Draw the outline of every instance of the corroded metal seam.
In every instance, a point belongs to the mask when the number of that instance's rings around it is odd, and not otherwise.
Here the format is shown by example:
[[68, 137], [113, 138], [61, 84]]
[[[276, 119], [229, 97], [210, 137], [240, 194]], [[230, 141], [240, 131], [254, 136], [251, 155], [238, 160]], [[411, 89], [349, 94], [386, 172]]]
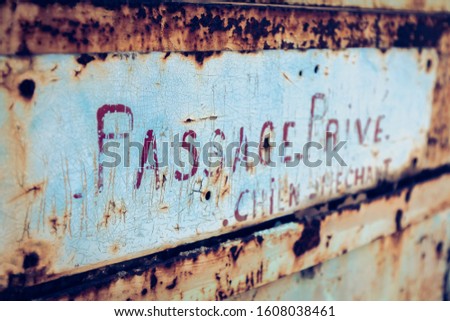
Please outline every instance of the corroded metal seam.
[[55, 3], [50, 1], [39, 4], [9, 0], [0, 5], [0, 54], [84, 53], [93, 52], [136, 51], [142, 52], [157, 51], [173, 51], [194, 52], [231, 50], [248, 51], [267, 49], [298, 49], [321, 48], [341, 49], [353, 47], [374, 47], [385, 49], [392, 47], [435, 47], [442, 33], [449, 28], [449, 16], [440, 14], [430, 15], [402, 13], [366, 13], [345, 11], [233, 5], [168, 3], [164, 4], [141, 4], [133, 3], [125, 5], [120, 3], [77, 2]]
[[[63, 277], [57, 280], [32, 287], [22, 288], [16, 285], [0, 293], [1, 299], [129, 299], [133, 300], [196, 299], [223, 299], [276, 280], [279, 278], [318, 264], [386, 236], [393, 235], [399, 236], [404, 230], [450, 208], [450, 175], [447, 167], [431, 172], [427, 172], [400, 182], [396, 185], [388, 184], [378, 190], [368, 191], [365, 196], [371, 200], [348, 206], [348, 199], [340, 204], [330, 204], [332, 211], [324, 211], [320, 207], [285, 218], [284, 224], [279, 225], [272, 221], [273, 226], [244, 235], [237, 235], [233, 238], [229, 235], [213, 240], [198, 242], [195, 248], [186, 247], [112, 265], [77, 275]], [[442, 244], [442, 249], [447, 249], [450, 244]], [[19, 281], [19, 275], [13, 280]], [[313, 210], [322, 211], [318, 214]], [[360, 195], [353, 198], [360, 199]]]

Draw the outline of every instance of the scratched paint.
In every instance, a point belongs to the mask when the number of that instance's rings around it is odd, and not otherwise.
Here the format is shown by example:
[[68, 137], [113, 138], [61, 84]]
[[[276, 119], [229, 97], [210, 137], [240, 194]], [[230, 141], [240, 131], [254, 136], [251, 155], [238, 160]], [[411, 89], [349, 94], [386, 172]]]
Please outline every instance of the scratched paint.
[[[188, 54], [170, 53], [87, 55], [46, 55], [29, 58], [1, 57], [0, 68], [5, 78], [0, 90], [2, 134], [5, 138], [0, 145], [2, 170], [0, 211], [1, 252], [5, 253], [29, 243], [51, 246], [55, 254], [49, 274], [79, 269], [157, 251], [264, 221], [338, 197], [375, 186], [381, 181], [398, 179], [411, 164], [416, 165], [417, 157], [425, 153], [432, 112], [432, 97], [438, 61], [435, 49], [392, 49], [382, 52], [375, 48], [341, 50], [310, 50], [306, 52], [274, 50], [251, 53], [225, 52], [194, 62]], [[102, 144], [109, 142], [123, 142], [124, 137], [155, 149], [159, 160], [163, 159], [163, 144], [177, 133], [183, 141], [181, 157], [186, 163], [190, 155], [196, 162], [183, 168], [174, 165], [174, 153], [168, 152], [168, 166], [148, 166], [148, 154], [131, 149], [129, 154], [118, 151], [123, 162], [112, 169], [102, 163], [109, 159]], [[298, 166], [286, 167], [286, 157], [296, 158], [292, 152], [302, 152], [301, 147], [310, 140], [325, 144], [346, 141], [340, 153], [347, 166], [333, 162], [331, 166], [308, 167], [301, 161]], [[201, 145], [216, 140], [225, 146], [234, 142], [238, 146], [231, 155], [231, 165], [215, 168], [205, 166], [199, 155], [200, 149], [190, 144], [194, 138]], [[261, 148], [254, 150], [260, 164], [256, 166], [243, 165], [248, 153], [242, 144], [249, 141], [260, 143]], [[277, 157], [276, 148], [266, 147], [266, 141], [273, 143], [294, 142], [284, 157]], [[277, 165], [271, 168], [265, 162], [273, 157]], [[314, 159], [324, 156], [324, 152], [312, 152]], [[21, 270], [13, 264], [2, 271]], [[131, 164], [127, 167], [124, 159], [128, 154]]]

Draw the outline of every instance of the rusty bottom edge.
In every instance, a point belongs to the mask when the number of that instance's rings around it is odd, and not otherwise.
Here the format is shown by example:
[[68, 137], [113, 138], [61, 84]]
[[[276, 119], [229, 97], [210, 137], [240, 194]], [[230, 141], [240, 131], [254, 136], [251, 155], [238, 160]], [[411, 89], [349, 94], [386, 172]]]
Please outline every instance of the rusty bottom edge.
[[[238, 239], [245, 243], [251, 241], [255, 238], [254, 233], [292, 222], [304, 223], [305, 229], [312, 228], [311, 219], [324, 218], [332, 213], [353, 209], [359, 209], [361, 205], [383, 197], [388, 197], [398, 195], [405, 190], [411, 191], [416, 184], [433, 180], [450, 173], [450, 165], [445, 165], [434, 169], [423, 171], [415, 175], [403, 178], [396, 182], [383, 182], [373, 189], [362, 191], [354, 195], [353, 199], [358, 199], [356, 195], [365, 194], [366, 198], [363, 202], [348, 205], [348, 196], [329, 201], [298, 212], [237, 231], [169, 249], [161, 252], [98, 268], [81, 273], [72, 275], [62, 276], [56, 279], [29, 287], [21, 286], [21, 284], [26, 284], [26, 280], [36, 276], [24, 274], [10, 276], [10, 286], [0, 293], [0, 300], [42, 300], [79, 293], [90, 288], [100, 288], [114, 280], [120, 275], [126, 274], [130, 276], [139, 275], [158, 266], [169, 266], [176, 262], [180, 252], [191, 252], [190, 256], [195, 256], [219, 250], [223, 242]], [[444, 300], [449, 300], [449, 286], [446, 285], [447, 291], [444, 290]], [[206, 249], [201, 251], [192, 251], [200, 248]], [[448, 258], [450, 267], [450, 248]], [[183, 255], [183, 259], [190, 258]], [[308, 233], [304, 233], [306, 238]], [[299, 247], [298, 251], [303, 251]]]

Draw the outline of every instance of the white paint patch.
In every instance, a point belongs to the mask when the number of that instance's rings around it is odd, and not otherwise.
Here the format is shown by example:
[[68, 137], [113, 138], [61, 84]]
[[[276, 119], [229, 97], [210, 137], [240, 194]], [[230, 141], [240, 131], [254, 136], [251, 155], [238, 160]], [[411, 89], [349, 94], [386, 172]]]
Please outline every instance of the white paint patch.
[[[208, 58], [200, 68], [191, 57], [173, 53], [165, 58], [165, 53], [109, 55], [104, 62], [98, 58], [82, 67], [73, 55], [47, 55], [34, 57], [33, 70], [23, 75], [37, 81], [32, 103], [17, 101], [4, 86], [0, 90], [0, 119], [4, 131], [11, 121], [23, 127], [20, 137], [10, 135], [0, 143], [2, 169], [1, 184], [2, 191], [0, 221], [3, 252], [19, 246], [24, 239], [50, 240], [60, 249], [53, 269], [58, 272], [155, 251], [230, 231], [240, 226], [249, 225], [364, 189], [376, 186], [379, 181], [399, 175], [426, 146], [426, 134], [430, 126], [432, 93], [436, 76], [437, 55], [434, 50], [393, 49], [383, 53], [375, 49], [350, 49], [345, 51], [311, 50], [305, 52], [273, 50], [249, 54], [227, 52]], [[151, 133], [157, 145], [158, 161], [163, 159], [163, 143], [175, 135], [194, 135], [201, 146], [214, 140], [225, 146], [242, 141], [259, 142], [264, 123], [271, 141], [279, 146], [286, 139], [294, 144], [286, 153], [300, 152], [309, 139], [325, 145], [327, 130], [336, 134], [337, 141], [347, 141], [339, 153], [347, 165], [308, 167], [303, 162], [288, 168], [274, 147], [270, 153], [277, 166], [259, 165], [251, 169], [241, 166], [244, 147], [240, 151], [235, 169], [225, 166], [219, 173], [205, 166], [200, 155], [199, 166], [194, 175], [191, 166], [181, 169], [174, 165], [173, 149], [169, 149], [167, 166], [156, 169], [143, 167], [139, 184], [140, 158], [137, 148], [130, 148], [130, 167], [124, 167], [124, 154], [121, 150], [122, 163], [114, 168], [100, 167], [101, 161], [112, 160], [100, 150], [99, 143], [123, 142], [123, 136], [142, 144]], [[12, 147], [22, 143], [26, 152], [26, 166], [21, 169]], [[20, 64], [13, 58], [1, 57], [0, 66]], [[19, 196], [29, 187], [41, 183], [39, 192]], [[323, 151], [311, 152], [311, 160], [318, 158], [325, 160]], [[186, 162], [189, 152], [184, 148], [180, 157]], [[258, 149], [248, 149], [258, 156]], [[433, 62], [427, 71], [427, 60]], [[205, 170], [213, 173], [209, 178]]]

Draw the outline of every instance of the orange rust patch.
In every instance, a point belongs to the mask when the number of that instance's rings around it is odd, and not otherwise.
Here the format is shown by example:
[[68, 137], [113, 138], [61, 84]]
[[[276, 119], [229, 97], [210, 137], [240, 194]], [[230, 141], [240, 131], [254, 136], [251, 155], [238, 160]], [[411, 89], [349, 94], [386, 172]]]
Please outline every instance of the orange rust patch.
[[107, 205], [101, 222], [99, 223], [99, 227], [108, 227], [108, 226], [111, 222], [114, 224], [119, 221], [125, 221], [126, 217], [127, 210], [125, 206], [124, 202], [121, 201], [117, 202], [113, 200], [110, 200]]
[[130, 51], [148, 52], [153, 51], [183, 51], [200, 66], [216, 52], [225, 50], [250, 51], [265, 49], [288, 49], [370, 47], [388, 48], [392, 46], [409, 47], [429, 47], [435, 45], [443, 30], [448, 28], [447, 18], [440, 16], [428, 16], [406, 13], [364, 13], [340, 10], [270, 7], [247, 5], [187, 4], [168, 3], [164, 4], [139, 4], [105, 3], [104, 7], [86, 2], [81, 2], [69, 5], [58, 3], [37, 4], [24, 2], [6, 1], [0, 6], [1, 16], [6, 17], [0, 23], [0, 53], [5, 54], [15, 54], [76, 52], [80, 53]]

